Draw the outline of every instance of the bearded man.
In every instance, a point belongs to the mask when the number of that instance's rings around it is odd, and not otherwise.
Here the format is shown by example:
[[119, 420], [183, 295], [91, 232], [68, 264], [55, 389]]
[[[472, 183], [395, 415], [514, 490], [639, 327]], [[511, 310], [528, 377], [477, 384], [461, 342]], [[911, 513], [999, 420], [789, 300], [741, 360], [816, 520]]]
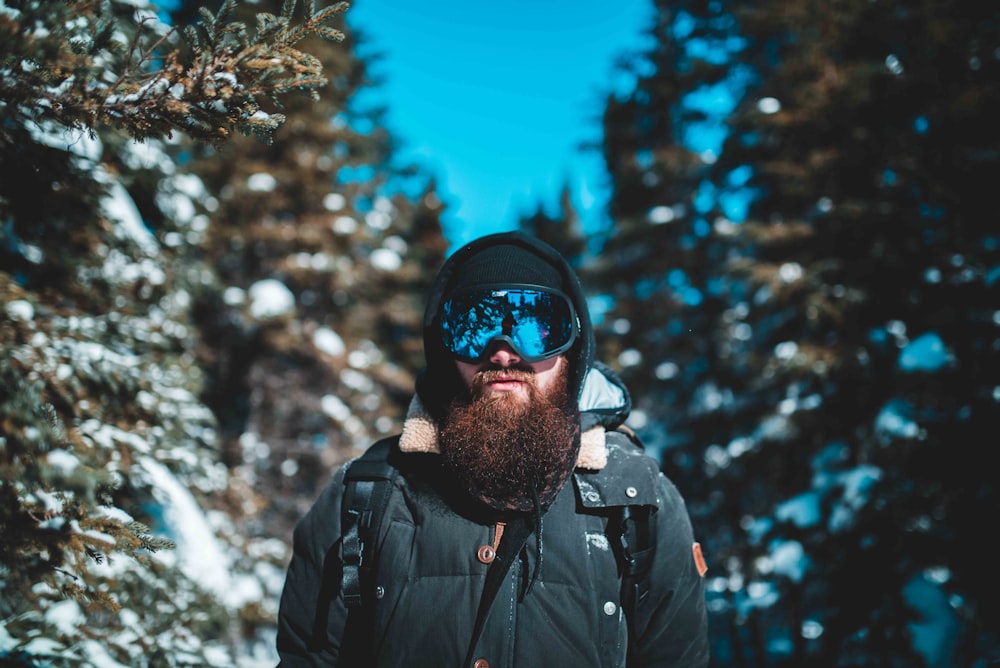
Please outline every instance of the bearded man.
[[[706, 666], [709, 660], [703, 578], [706, 568], [682, 497], [624, 426], [632, 403], [626, 388], [609, 368], [593, 359], [594, 339], [583, 290], [573, 269], [551, 246], [518, 232], [487, 235], [460, 248], [441, 267], [430, 292], [424, 318], [425, 367], [400, 435], [382, 441], [338, 471], [294, 532], [294, 550], [280, 604], [277, 646], [282, 666], [518, 667]], [[351, 482], [376, 461], [393, 472], [381, 505], [367, 503], [376, 487], [368, 480], [361, 496]]]

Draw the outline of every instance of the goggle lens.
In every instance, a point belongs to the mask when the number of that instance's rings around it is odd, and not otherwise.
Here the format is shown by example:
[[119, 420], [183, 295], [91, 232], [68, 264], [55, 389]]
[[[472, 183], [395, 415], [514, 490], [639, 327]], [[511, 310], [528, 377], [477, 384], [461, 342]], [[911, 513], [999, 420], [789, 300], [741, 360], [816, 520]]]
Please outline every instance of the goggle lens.
[[441, 307], [441, 329], [444, 345], [455, 357], [470, 362], [479, 361], [488, 351], [492, 343], [499, 340], [507, 342], [523, 360], [530, 362], [536, 362], [561, 354], [570, 348], [576, 337], [576, 317], [569, 299], [561, 293], [533, 287], [497, 287], [466, 291], [452, 296]]

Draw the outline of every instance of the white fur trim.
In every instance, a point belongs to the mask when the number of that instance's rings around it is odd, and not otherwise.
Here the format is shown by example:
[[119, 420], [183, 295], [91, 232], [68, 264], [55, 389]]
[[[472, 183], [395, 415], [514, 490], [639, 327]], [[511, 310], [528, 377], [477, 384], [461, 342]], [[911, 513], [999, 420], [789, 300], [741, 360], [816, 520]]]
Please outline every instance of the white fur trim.
[[400, 438], [399, 447], [402, 452], [423, 453], [439, 453], [438, 442], [438, 429], [437, 425], [429, 413], [423, 406], [418, 396], [414, 395], [409, 406]]
[[605, 429], [600, 426], [595, 426], [581, 434], [581, 446], [576, 467], [591, 470], [602, 470], [607, 464], [608, 454], [605, 439]]

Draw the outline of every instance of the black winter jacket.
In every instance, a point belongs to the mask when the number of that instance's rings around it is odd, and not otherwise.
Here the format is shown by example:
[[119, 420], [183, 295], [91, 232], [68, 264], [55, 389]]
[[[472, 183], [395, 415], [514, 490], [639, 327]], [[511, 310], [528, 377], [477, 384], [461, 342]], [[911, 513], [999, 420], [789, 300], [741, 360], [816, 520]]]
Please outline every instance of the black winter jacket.
[[[392, 461], [401, 471], [380, 528], [375, 550], [374, 604], [365, 608], [370, 617], [346, 608], [341, 590], [341, 508], [344, 470], [339, 471], [294, 531], [294, 551], [280, 605], [278, 647], [282, 668], [303, 666], [458, 667], [471, 655], [469, 668], [612, 667], [628, 666], [695, 667], [709, 663], [702, 562], [683, 499], [655, 462], [614, 429], [630, 408], [627, 394], [610, 371], [597, 365], [587, 374], [580, 402], [585, 430], [576, 469], [525, 544], [500, 587], [473, 652], [468, 648], [488, 567], [479, 557], [483, 546], [496, 546], [500, 516], [487, 514], [451, 486], [438, 460], [435, 420], [415, 397]], [[637, 605], [632, 648], [620, 598], [620, 576], [606, 527], [612, 505], [647, 504], [655, 507], [656, 555], [650, 574], [650, 594]]]

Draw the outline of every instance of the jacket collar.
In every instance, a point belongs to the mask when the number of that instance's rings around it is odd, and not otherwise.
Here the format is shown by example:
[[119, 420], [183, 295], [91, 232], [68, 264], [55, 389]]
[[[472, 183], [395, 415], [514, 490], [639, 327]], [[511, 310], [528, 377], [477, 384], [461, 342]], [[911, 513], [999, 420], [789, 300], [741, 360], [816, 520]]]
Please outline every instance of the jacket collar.
[[[415, 395], [410, 403], [401, 434], [399, 445], [401, 451], [407, 453], [431, 453], [440, 454], [438, 425], [420, 401], [419, 397]], [[607, 465], [608, 453], [605, 437], [605, 428], [599, 424], [581, 433], [581, 446], [576, 465], [577, 469], [592, 470], [601, 470]]]

